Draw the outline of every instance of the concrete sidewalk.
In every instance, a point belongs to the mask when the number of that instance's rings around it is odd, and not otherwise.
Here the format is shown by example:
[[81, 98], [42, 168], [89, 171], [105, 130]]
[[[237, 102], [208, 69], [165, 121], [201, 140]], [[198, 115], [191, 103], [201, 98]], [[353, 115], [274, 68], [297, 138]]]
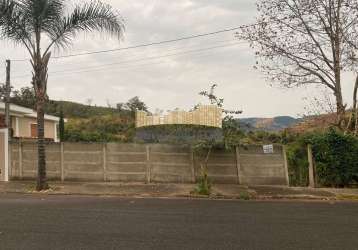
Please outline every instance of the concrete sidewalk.
[[[198, 195], [193, 192], [196, 186], [195, 184], [154, 184], [132, 183], [91, 183], [69, 182], [62, 183], [60, 182], [50, 182], [51, 189], [45, 192], [41, 192], [40, 194], [49, 194], [88, 195], [118, 196], [127, 197], [177, 197], [196, 198], [231, 199], [290, 199], [313, 200], [358, 200], [358, 189], [331, 189], [325, 188], [317, 189], [279, 186], [248, 186], [229, 184], [219, 184], [213, 185], [212, 191], [212, 195], [208, 196], [204, 196]], [[39, 194], [38, 192], [35, 192], [35, 182], [21, 181], [12, 181], [10, 182], [0, 182], [0, 193], [18, 193]]]

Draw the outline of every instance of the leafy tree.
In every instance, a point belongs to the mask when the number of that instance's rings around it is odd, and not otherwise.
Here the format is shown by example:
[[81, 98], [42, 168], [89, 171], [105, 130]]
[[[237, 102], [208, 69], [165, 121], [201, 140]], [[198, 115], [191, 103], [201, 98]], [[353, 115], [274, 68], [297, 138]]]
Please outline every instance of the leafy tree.
[[[198, 94], [208, 98], [211, 105], [216, 105], [223, 110], [226, 115], [223, 120], [222, 130], [223, 134], [222, 139], [218, 140], [215, 137], [211, 138], [210, 137], [194, 141], [193, 140], [192, 146], [197, 155], [200, 160], [201, 177], [200, 177], [196, 192], [200, 194], [206, 195], [210, 194], [211, 187], [211, 183], [208, 174], [208, 162], [213, 149], [218, 148], [232, 149], [239, 145], [240, 145], [243, 134], [240, 129], [238, 122], [234, 119], [233, 114], [241, 114], [243, 111], [235, 110], [228, 110], [224, 109], [224, 99], [220, 98], [215, 95], [215, 88], [219, 85], [213, 84], [208, 91], [203, 91]], [[196, 109], [198, 105], [193, 108]]]
[[6, 88], [5, 84], [0, 84], [0, 100], [3, 101], [4, 101], [6, 94]]
[[138, 96], [136, 96], [130, 99], [125, 103], [118, 103], [117, 105], [117, 109], [120, 111], [130, 111], [133, 113], [135, 113], [136, 110], [139, 110], [148, 112], [148, 108], [146, 104], [142, 101], [140, 100]]
[[61, 142], [63, 142], [65, 138], [65, 128], [64, 117], [62, 109], [61, 110], [60, 114], [59, 127], [59, 137]]
[[[42, 190], [48, 188], [46, 177], [46, 167], [44, 137], [44, 107], [47, 99], [48, 64], [50, 60], [52, 47], [63, 48], [68, 47], [79, 32], [99, 31], [105, 32], [118, 38], [122, 36], [124, 28], [123, 23], [118, 14], [109, 6], [97, 1], [75, 6], [72, 12], [68, 12], [65, 0], [0, 0], [0, 37], [17, 44], [24, 46], [29, 54], [31, 59], [32, 73], [33, 77], [32, 82], [36, 97], [36, 101], [38, 132], [38, 176], [36, 190]], [[43, 50], [42, 47], [47, 40], [49, 42]]]
[[[12, 103], [22, 106], [34, 109], [36, 108], [36, 94], [33, 88], [28, 87], [24, 87], [19, 90], [14, 90], [10, 99]], [[48, 99], [47, 95], [46, 97], [46, 101]]]
[[[256, 68], [258, 68], [274, 83], [278, 82], [288, 88], [311, 84], [317, 84], [329, 89], [335, 95], [337, 118], [336, 125], [345, 130], [344, 123], [346, 105], [343, 100], [342, 89], [342, 72], [352, 72], [357, 75], [357, 84], [351, 89], [358, 89], [358, 62], [356, 54], [358, 49], [358, 0], [337, 0], [331, 1], [313, 0], [309, 1], [293, 0], [259, 0], [257, 5], [259, 14], [256, 25], [246, 27], [236, 35], [240, 38], [249, 41], [255, 50], [258, 59]], [[354, 101], [357, 98], [355, 94]]]
[[311, 144], [316, 168], [316, 174], [318, 178], [318, 181], [321, 185], [326, 186], [343, 187], [358, 182], [358, 157], [357, 153], [358, 149], [358, 139], [351, 135], [346, 135], [331, 128], [327, 133], [317, 133], [306, 136], [306, 143]]

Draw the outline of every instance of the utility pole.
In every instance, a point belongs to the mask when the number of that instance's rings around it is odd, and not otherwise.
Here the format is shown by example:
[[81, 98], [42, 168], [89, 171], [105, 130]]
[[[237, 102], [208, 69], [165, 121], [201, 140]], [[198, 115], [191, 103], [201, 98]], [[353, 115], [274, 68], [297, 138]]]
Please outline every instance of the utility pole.
[[10, 94], [11, 90], [10, 81], [11, 61], [10, 60], [6, 60], [6, 83], [5, 106], [5, 123], [8, 129], [9, 133], [8, 132], [9, 137], [8, 137], [10, 141], [11, 136], [11, 132], [10, 109]]

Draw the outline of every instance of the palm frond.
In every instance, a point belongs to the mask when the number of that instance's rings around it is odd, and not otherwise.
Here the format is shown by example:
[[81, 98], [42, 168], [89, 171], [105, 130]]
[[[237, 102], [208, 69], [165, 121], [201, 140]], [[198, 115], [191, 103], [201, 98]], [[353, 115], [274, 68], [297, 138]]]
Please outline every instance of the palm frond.
[[0, 0], [0, 39], [6, 39], [11, 41], [17, 44], [21, 44], [25, 45], [31, 54], [31, 49], [33, 46], [31, 35], [32, 35], [28, 28], [28, 24], [25, 19], [23, 15], [23, 11], [16, 1], [12, 0]]
[[65, 48], [71, 44], [72, 40], [78, 32], [83, 32], [96, 31], [103, 32], [116, 37], [120, 38], [123, 34], [125, 28], [124, 26], [124, 22], [120, 15], [113, 10], [111, 6], [102, 3], [98, 1], [93, 1], [93, 2], [85, 4], [81, 6], [76, 6], [72, 13], [67, 17], [62, 18], [52, 29], [47, 32], [52, 42], [49, 47], [46, 51], [50, 49], [52, 45], [54, 45], [61, 48]]
[[64, 13], [65, 3], [64, 5], [65, 0], [18, 0], [18, 3], [23, 12], [23, 17], [30, 26], [32, 32], [46, 32], [52, 28], [63, 17]]

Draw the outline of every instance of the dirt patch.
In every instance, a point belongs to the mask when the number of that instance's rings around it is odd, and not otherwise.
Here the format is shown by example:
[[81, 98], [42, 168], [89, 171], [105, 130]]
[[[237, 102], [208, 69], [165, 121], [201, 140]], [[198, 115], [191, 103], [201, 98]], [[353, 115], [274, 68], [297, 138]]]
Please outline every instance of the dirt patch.
[[255, 191], [258, 197], [259, 196], [280, 196], [284, 197], [285, 196], [290, 197], [288, 196], [307, 197], [325, 197], [332, 198], [336, 195], [331, 192], [326, 191], [318, 189], [302, 188], [287, 187], [273, 186], [253, 186], [248, 188], [251, 189]]

